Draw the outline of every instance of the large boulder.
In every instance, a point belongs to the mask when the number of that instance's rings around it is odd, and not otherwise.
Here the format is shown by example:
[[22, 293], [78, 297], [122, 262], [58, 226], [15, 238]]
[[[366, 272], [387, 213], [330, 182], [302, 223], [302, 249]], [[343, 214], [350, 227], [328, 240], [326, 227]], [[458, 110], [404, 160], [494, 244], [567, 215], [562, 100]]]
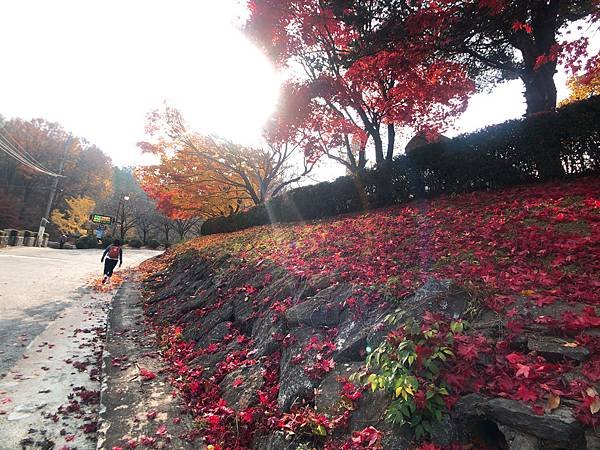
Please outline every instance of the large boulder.
[[501, 398], [486, 398], [478, 394], [470, 394], [459, 400], [453, 411], [453, 416], [465, 433], [472, 434], [474, 424], [481, 423], [482, 419], [492, 422], [500, 426], [528, 435], [536, 437], [544, 442], [544, 448], [585, 449], [585, 440], [582, 424], [576, 420], [569, 408], [561, 407], [541, 416], [536, 414], [526, 405], [517, 401]]
[[[293, 333], [296, 339], [295, 343], [283, 349], [280, 364], [280, 388], [277, 399], [279, 408], [286, 412], [295, 404], [300, 404], [305, 400], [310, 399], [314, 393], [314, 388], [319, 385], [319, 380], [312, 378], [306, 373], [305, 368], [307, 361], [311, 361], [313, 355], [309, 353], [304, 352], [304, 348], [312, 337], [317, 336], [320, 340], [323, 337], [317, 331], [307, 328], [299, 328]], [[301, 363], [296, 363], [293, 358], [299, 355], [303, 355], [306, 357]]]
[[565, 359], [569, 359], [581, 362], [588, 358], [590, 353], [587, 348], [578, 345], [572, 341], [568, 341], [561, 338], [549, 336], [532, 335], [527, 338], [527, 345], [529, 350], [534, 351], [543, 356], [549, 361], [557, 362]]
[[470, 296], [464, 289], [457, 285], [452, 280], [446, 279], [441, 279], [429, 278], [413, 295], [402, 300], [401, 303], [405, 318], [411, 317], [418, 320], [422, 315], [426, 311], [443, 315], [451, 319], [457, 319], [461, 317], [469, 304]]
[[219, 307], [214, 309], [206, 315], [201, 317], [197, 316], [196, 311], [192, 311], [185, 316], [184, 319], [186, 326], [183, 334], [184, 340], [193, 340], [198, 342], [219, 324], [225, 322], [231, 322], [233, 318], [233, 304], [227, 303]]
[[261, 373], [263, 369], [258, 365], [242, 367], [234, 371], [225, 376], [219, 385], [222, 393], [222, 398], [226, 401], [228, 406], [238, 412], [242, 411], [255, 404], [258, 400], [258, 389], [262, 386], [264, 381]]
[[290, 326], [296, 326], [303, 324], [313, 327], [335, 327], [343, 320], [345, 315], [344, 304], [345, 300], [352, 295], [352, 287], [347, 285], [337, 285], [324, 289], [314, 296], [288, 309], [285, 314], [286, 320]]
[[259, 358], [275, 352], [281, 347], [277, 337], [283, 335], [287, 329], [285, 323], [273, 314], [269, 314], [257, 319], [253, 324], [251, 336], [254, 341], [252, 353], [252, 358]]
[[315, 399], [315, 406], [317, 411], [330, 414], [339, 414], [344, 407], [343, 402], [340, 394], [343, 386], [340, 380], [350, 378], [350, 376], [359, 371], [364, 367], [364, 363], [355, 362], [353, 363], [346, 363], [338, 364], [335, 369], [324, 378], [319, 385]]

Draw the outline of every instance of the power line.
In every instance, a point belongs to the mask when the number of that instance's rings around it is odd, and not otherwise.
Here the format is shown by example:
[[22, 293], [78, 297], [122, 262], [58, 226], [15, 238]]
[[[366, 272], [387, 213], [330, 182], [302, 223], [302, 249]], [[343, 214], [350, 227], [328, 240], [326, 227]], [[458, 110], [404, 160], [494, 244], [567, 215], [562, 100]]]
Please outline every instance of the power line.
[[2, 142], [0, 142], [0, 149], [9, 156], [24, 165], [32, 169], [45, 174], [55, 177], [61, 176], [45, 169], [45, 168], [37, 166], [29, 161], [22, 155], [14, 150], [14, 149], [7, 146]]
[[[3, 137], [6, 139], [7, 138], [24, 154], [32, 161], [37, 165], [40, 167], [43, 167], [31, 154], [26, 151], [23, 147], [6, 128], [6, 126], [2, 126], [2, 129], [5, 133]], [[27, 130], [22, 130], [30, 137], [33, 137], [28, 133], [25, 131]]]
[[[63, 175], [55, 173], [47, 169], [36, 160], [17, 143], [11, 135], [10, 139], [23, 150], [23, 154], [16, 149], [14, 144], [8, 139], [6, 135], [0, 132], [0, 150], [22, 164], [36, 171], [55, 177], [64, 177]], [[2, 128], [6, 134], [8, 134], [3, 126]]]
[[6, 136], [0, 133], [0, 144], [2, 144], [3, 150], [10, 155], [22, 163], [33, 169], [52, 176], [56, 176], [59, 175], [47, 169], [38, 162], [25, 151], [25, 155], [17, 150], [14, 146], [6, 137]]

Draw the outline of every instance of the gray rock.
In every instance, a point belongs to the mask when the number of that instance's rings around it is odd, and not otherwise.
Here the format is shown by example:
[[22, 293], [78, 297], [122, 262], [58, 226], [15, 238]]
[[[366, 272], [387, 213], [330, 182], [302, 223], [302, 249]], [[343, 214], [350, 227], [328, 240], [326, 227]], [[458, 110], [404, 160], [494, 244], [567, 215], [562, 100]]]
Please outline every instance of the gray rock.
[[577, 361], [583, 361], [589, 357], [589, 349], [580, 346], [574, 347], [567, 345], [571, 342], [560, 338], [549, 336], [541, 336], [535, 335], [533, 336], [529, 336], [527, 343], [528, 349], [531, 351], [535, 351], [543, 356], [550, 361], [559, 361], [565, 358], [571, 359]]
[[276, 351], [280, 348], [280, 343], [275, 339], [275, 335], [285, 333], [287, 329], [284, 322], [276, 318], [273, 314], [269, 314], [254, 321], [251, 335], [253, 340], [255, 341], [252, 356], [256, 358], [270, 354]]
[[[262, 385], [264, 381], [261, 372], [262, 368], [258, 365], [238, 369], [226, 375], [219, 385], [222, 393], [222, 398], [227, 402], [228, 406], [239, 412], [247, 408], [258, 401], [257, 391]], [[243, 382], [238, 386], [234, 386], [235, 382], [239, 378]]]
[[213, 375], [217, 368], [217, 364], [225, 359], [227, 355], [228, 351], [222, 351], [214, 353], [202, 355], [194, 359], [190, 364], [191, 367], [195, 367], [200, 366], [203, 368], [202, 376], [205, 378], [209, 378]]
[[431, 441], [438, 445], [443, 446], [447, 446], [458, 440], [458, 431], [454, 423], [448, 415], [443, 416], [441, 421], [434, 422], [432, 425]]
[[291, 436], [293, 435], [286, 436], [282, 431], [277, 431], [270, 434], [255, 438], [252, 444], [252, 448], [262, 450], [294, 450], [304, 443], [306, 443], [301, 436]]
[[[262, 305], [265, 299], [284, 299], [288, 297], [294, 298], [302, 289], [299, 285], [298, 280], [292, 275], [287, 273], [280, 276], [273, 276], [273, 281], [258, 293], [257, 298], [257, 304]], [[268, 309], [268, 306], [264, 307]]]
[[600, 450], [600, 431], [589, 430], [585, 432], [586, 450]]
[[234, 323], [244, 332], [251, 332], [255, 319], [252, 319], [254, 313], [253, 304], [251, 299], [244, 295], [240, 295], [233, 299], [233, 311]]
[[358, 317], [348, 317], [339, 327], [335, 342], [337, 350], [333, 359], [337, 362], [365, 361], [368, 347], [373, 348], [379, 345], [389, 330], [382, 322], [387, 313], [382, 313], [381, 315], [369, 314]]
[[184, 339], [198, 341], [207, 334], [220, 323], [225, 322], [230, 322], [233, 318], [233, 304], [226, 304], [210, 312], [206, 316], [198, 317], [193, 310], [185, 316], [186, 327], [183, 333]]
[[300, 404], [302, 401], [311, 397], [316, 384], [314, 380], [310, 379], [304, 370], [302, 364], [297, 365], [291, 365], [284, 371], [280, 373], [280, 388], [277, 400], [279, 408], [284, 412], [288, 412], [294, 404]]
[[510, 446], [510, 450], [541, 450], [541, 444], [538, 438], [534, 436], [518, 433], [517, 433], [514, 438]]
[[286, 413], [295, 404], [299, 404], [301, 401], [312, 397], [314, 392], [314, 388], [318, 386], [319, 381], [311, 378], [306, 373], [304, 369], [305, 365], [309, 364], [312, 359], [312, 354], [307, 354], [305, 360], [299, 364], [295, 364], [291, 361], [296, 355], [304, 353], [304, 348], [312, 336], [317, 336], [322, 337], [319, 332], [308, 328], [299, 328], [295, 330], [294, 334], [297, 339], [296, 343], [287, 348], [283, 349], [280, 365], [280, 389], [278, 395], [278, 406]]
[[455, 319], [461, 317], [468, 305], [469, 297], [468, 293], [450, 280], [446, 279], [439, 280], [434, 278], [429, 278], [424, 285], [420, 288], [411, 296], [402, 301], [402, 307], [406, 306], [405, 311], [408, 316], [417, 319], [426, 311], [441, 314], [447, 317]]
[[192, 311], [212, 304], [216, 297], [216, 287], [208, 281], [204, 281], [201, 286], [202, 288], [176, 308], [176, 316], [182, 316]]
[[453, 417], [458, 421], [467, 422], [477, 418], [485, 418], [498, 424], [506, 426], [522, 433], [532, 435], [549, 442], [570, 444], [565, 448], [570, 448], [571, 443], [583, 442], [583, 427], [575, 418], [568, 408], [561, 407], [551, 412], [541, 416], [536, 415], [528, 406], [517, 401], [499, 398], [488, 399], [477, 394], [469, 394], [459, 400], [453, 411]]
[[231, 332], [230, 327], [232, 322], [220, 322], [205, 334], [197, 339], [197, 348], [204, 348], [213, 343], [220, 343], [226, 335]]
[[409, 426], [405, 426], [399, 427], [387, 422], [384, 422], [376, 428], [383, 432], [382, 443], [384, 450], [411, 450], [415, 448], [414, 435]]
[[342, 390], [342, 385], [338, 380], [339, 377], [348, 378], [353, 374], [357, 372], [364, 367], [363, 363], [356, 362], [352, 363], [338, 364], [334, 370], [324, 378], [320, 384], [315, 397], [315, 406], [318, 411], [330, 414], [335, 414], [340, 412], [341, 400], [340, 393]]
[[372, 392], [371, 390], [365, 390], [361, 398], [357, 401], [357, 408], [352, 414], [349, 426], [352, 431], [361, 430], [369, 426], [373, 426], [379, 429], [382, 425], [386, 423], [384, 419], [388, 407], [391, 402], [389, 395], [383, 391]]
[[321, 297], [315, 296], [304, 301], [288, 309], [285, 314], [286, 320], [290, 326], [296, 326], [303, 324], [313, 327], [333, 327], [338, 325], [342, 319], [343, 313], [342, 298], [327, 302]]

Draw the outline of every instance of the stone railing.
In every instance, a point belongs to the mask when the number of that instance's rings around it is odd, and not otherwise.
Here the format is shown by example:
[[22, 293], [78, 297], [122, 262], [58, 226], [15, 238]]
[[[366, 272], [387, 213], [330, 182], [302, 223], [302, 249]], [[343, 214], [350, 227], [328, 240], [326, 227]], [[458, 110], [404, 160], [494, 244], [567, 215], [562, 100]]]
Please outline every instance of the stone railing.
[[[38, 233], [27, 230], [5, 229], [0, 231], [0, 247], [11, 246], [35, 246]], [[44, 233], [42, 237], [41, 247], [47, 247], [49, 234]]]

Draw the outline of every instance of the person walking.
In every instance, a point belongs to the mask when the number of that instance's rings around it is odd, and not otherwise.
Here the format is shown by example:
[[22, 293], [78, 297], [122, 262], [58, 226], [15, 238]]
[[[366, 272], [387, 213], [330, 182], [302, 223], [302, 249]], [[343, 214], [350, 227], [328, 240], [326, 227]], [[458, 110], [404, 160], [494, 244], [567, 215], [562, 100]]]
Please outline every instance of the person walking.
[[116, 239], [111, 246], [110, 245], [105, 249], [100, 262], [104, 262], [104, 273], [102, 281], [103, 284], [110, 279], [117, 264], [118, 261], [121, 268], [122, 262], [122, 255], [123, 253], [120, 240]]
[[64, 234], [62, 234], [59, 240], [59, 245], [60, 249], [63, 249], [65, 244], [67, 240], [67, 236]]

